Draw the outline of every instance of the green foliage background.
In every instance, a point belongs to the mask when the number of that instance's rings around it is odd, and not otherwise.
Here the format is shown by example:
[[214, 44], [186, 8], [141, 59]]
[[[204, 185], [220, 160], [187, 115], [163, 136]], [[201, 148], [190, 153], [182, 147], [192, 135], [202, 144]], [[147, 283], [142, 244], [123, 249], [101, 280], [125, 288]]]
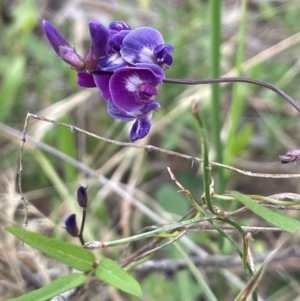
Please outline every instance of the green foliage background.
[[[0, 62], [0, 109], [1, 199], [0, 226], [21, 225], [23, 214], [16, 187], [20, 140], [13, 130], [22, 131], [27, 111], [74, 125], [98, 135], [121, 141], [129, 141], [129, 125], [114, 120], [107, 114], [105, 102], [96, 90], [84, 90], [76, 85], [76, 73], [59, 59], [44, 37], [40, 23], [44, 18], [53, 23], [75, 48], [84, 55], [89, 46], [88, 21], [95, 19], [107, 25], [113, 20], [123, 19], [133, 27], [150, 26], [162, 32], [165, 41], [175, 47], [174, 63], [166, 73], [169, 78], [205, 78], [211, 76], [211, 25], [212, 17], [208, 1], [183, 0], [165, 1], [151, 0], [125, 1], [37, 1], [31, 0], [13, 1], [3, 0], [0, 4], [1, 15]], [[190, 110], [191, 101], [196, 99], [207, 127], [211, 160], [215, 160], [217, 152], [221, 152], [226, 163], [242, 169], [265, 173], [299, 173], [299, 166], [280, 165], [278, 155], [299, 147], [299, 113], [272, 92], [248, 84], [220, 85], [220, 114], [222, 149], [215, 150], [214, 130], [209, 86], [189, 86], [165, 84], [159, 87], [159, 101], [162, 107], [154, 116], [150, 136], [137, 143], [150, 144], [194, 156], [200, 156], [200, 142]], [[40, 150], [28, 143], [24, 154], [23, 189], [30, 204], [29, 217], [29, 229], [49, 236], [76, 243], [62, 228], [64, 218], [71, 213], [79, 213], [75, 200], [76, 190], [79, 184], [88, 185], [89, 203], [85, 236], [86, 240], [102, 239], [106, 241], [134, 234], [144, 227], [156, 223], [98, 181], [58, 157]], [[182, 185], [191, 191], [197, 201], [203, 193], [202, 180], [198, 165], [191, 166], [190, 161], [156, 152], [121, 147], [39, 121], [31, 121], [28, 134], [86, 165], [121, 187], [160, 216], [170, 221], [176, 221], [188, 211], [189, 204], [170, 178], [166, 168], [170, 167]], [[288, 1], [247, 1], [247, 9], [243, 15], [241, 1], [223, 0], [221, 7], [221, 23], [220, 76], [239, 75], [267, 81], [282, 89], [295, 99], [300, 99], [299, 84], [299, 18], [300, 2], [296, 0]], [[58, 264], [38, 253], [32, 254], [28, 246], [20, 251], [16, 242], [4, 232], [0, 247], [0, 284], [2, 291], [0, 300], [15, 297], [34, 288], [31, 284], [24, 284], [20, 266], [24, 265], [33, 272], [41, 272], [41, 283], [48, 283], [52, 278], [48, 270]], [[159, 273], [138, 276], [144, 292], [144, 300], [204, 300], [203, 292], [188, 269], [171, 274]], [[220, 183], [217, 176], [218, 169], [212, 168], [216, 189], [237, 190], [243, 193], [267, 195], [286, 192], [299, 193], [298, 179], [274, 179], [250, 178], [224, 170], [224, 181]], [[296, 300], [298, 294], [296, 285], [299, 280], [299, 268], [288, 261], [270, 267], [257, 292], [266, 300]], [[241, 289], [238, 281], [231, 280], [218, 267], [201, 268], [207, 283], [219, 300], [233, 300]], [[189, 238], [212, 255], [235, 255], [234, 248], [215, 233], [188, 233]], [[272, 250], [278, 242], [279, 233], [256, 233], [250, 247], [254, 253]], [[256, 226], [268, 224], [250, 212], [236, 218], [241, 225]], [[156, 253], [153, 258], [182, 258], [176, 248], [169, 246]], [[122, 252], [121, 247], [94, 252], [97, 258], [108, 257], [118, 259]], [[105, 293], [108, 300], [138, 300], [112, 289]], [[233, 210], [239, 207], [237, 202], [215, 201], [216, 205], [226, 210]], [[245, 281], [241, 268], [229, 267], [229, 271], [241, 281]], [[100, 293], [96, 290], [83, 297], [93, 300]], [[298, 210], [284, 212], [299, 219]], [[240, 111], [232, 109], [233, 102], [240, 104]], [[234, 234], [235, 241], [240, 242], [239, 236]], [[186, 254], [193, 255], [184, 245]], [[15, 283], [23, 283], [18, 290]], [[61, 266], [63, 273], [67, 273], [66, 268]], [[244, 32], [239, 29], [245, 25]], [[141, 242], [131, 248], [140, 246]], [[20, 264], [15, 266], [16, 259]]]

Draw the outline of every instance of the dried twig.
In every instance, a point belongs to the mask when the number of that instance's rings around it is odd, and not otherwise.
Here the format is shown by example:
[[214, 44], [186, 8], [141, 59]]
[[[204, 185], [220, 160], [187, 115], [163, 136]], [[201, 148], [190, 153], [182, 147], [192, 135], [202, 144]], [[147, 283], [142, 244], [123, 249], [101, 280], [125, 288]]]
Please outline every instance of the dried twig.
[[[167, 272], [174, 272], [183, 269], [187, 268], [185, 261], [181, 259], [162, 259], [160, 260], [148, 260], [134, 268], [135, 271], [144, 272], [152, 272], [156, 271]], [[209, 255], [204, 258], [198, 257], [192, 257], [194, 264], [200, 267], [232, 267], [241, 265], [241, 258], [236, 255], [232, 256], [214, 255]], [[292, 246], [285, 249], [278, 254], [276, 256], [272, 261], [281, 261], [289, 258], [296, 257], [300, 256], [300, 246]], [[266, 251], [265, 253], [253, 255], [253, 261], [256, 263], [262, 262], [274, 251]]]
[[[23, 135], [22, 137], [25, 139], [26, 129], [28, 122], [29, 118], [31, 118], [42, 121], [69, 128], [71, 132], [76, 131], [106, 142], [125, 147], [130, 147], [135, 148], [144, 149], [148, 151], [156, 151], [170, 155], [190, 160], [193, 162], [196, 161], [201, 162], [203, 161], [199, 158], [168, 150], [151, 145], [143, 145], [132, 143], [116, 141], [105, 137], [100, 136], [82, 129], [76, 126], [49, 119], [45, 117], [36, 114], [28, 113], [25, 121]], [[252, 177], [267, 178], [300, 178], [300, 174], [274, 174], [256, 173], [239, 169], [232, 166], [227, 165], [216, 162], [210, 161], [209, 164], [215, 166], [223, 168], [248, 176]]]

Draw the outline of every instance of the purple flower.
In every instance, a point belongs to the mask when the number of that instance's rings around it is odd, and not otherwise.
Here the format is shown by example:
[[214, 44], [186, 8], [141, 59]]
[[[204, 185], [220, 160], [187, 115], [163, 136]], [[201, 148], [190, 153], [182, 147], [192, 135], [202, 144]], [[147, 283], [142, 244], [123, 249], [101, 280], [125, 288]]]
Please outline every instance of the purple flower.
[[156, 95], [158, 94], [156, 86], [161, 83], [164, 76], [164, 72], [159, 66], [151, 64], [139, 64], [135, 67], [127, 67], [116, 70], [113, 74], [109, 82], [109, 90], [111, 95], [111, 99], [108, 103], [108, 113], [115, 118], [125, 121], [129, 121], [136, 120], [133, 125], [130, 134], [131, 141], [143, 138], [147, 135], [151, 127], [150, 121], [152, 116], [152, 111], [160, 108], [159, 103], [154, 100]]
[[128, 67], [120, 69], [115, 71], [109, 83], [109, 88], [111, 95], [112, 100], [117, 107], [122, 110], [128, 112], [135, 112], [142, 109], [146, 104], [151, 104], [154, 100], [154, 98], [158, 93], [155, 87], [162, 82], [163, 77], [164, 79], [164, 74], [163, 70], [159, 67], [155, 65], [144, 64], [137, 67]]
[[171, 54], [174, 49], [171, 45], [165, 44], [162, 35], [156, 30], [152, 28], [148, 27], [142, 27], [136, 29], [132, 31], [124, 38], [123, 42], [123, 46], [120, 51], [122, 56], [124, 60], [133, 65], [135, 65], [138, 63], [148, 63], [157, 64], [163, 68], [163, 69], [168, 66], [172, 64], [173, 60]]
[[88, 199], [86, 191], [87, 187], [81, 186], [80, 185], [77, 191], [77, 201], [80, 207], [86, 207], [87, 205], [87, 201]]
[[77, 70], [84, 70], [85, 68], [85, 64], [81, 56], [79, 56], [74, 48], [69, 45], [69, 44], [61, 35], [49, 21], [43, 20], [42, 24], [43, 28], [48, 40], [57, 54], [58, 54], [60, 58], [73, 67]]
[[[143, 27], [132, 30], [129, 25], [122, 21], [114, 21], [107, 28], [97, 21], [90, 21], [89, 26], [91, 41], [91, 47], [83, 60], [69, 44], [49, 22], [43, 20], [43, 27], [49, 41], [54, 49], [61, 58], [77, 70], [78, 82], [79, 86], [91, 88], [96, 87], [100, 90], [103, 97], [108, 103], [108, 113], [115, 118], [125, 121], [134, 121], [130, 134], [130, 137], [132, 141], [145, 137], [148, 133], [151, 127], [150, 121], [152, 116], [153, 111], [160, 108], [160, 104], [154, 100], [158, 93], [156, 86], [162, 83], [165, 76], [164, 69], [172, 64], [173, 60], [171, 54], [174, 50], [172, 46], [165, 43], [161, 34], [155, 29], [148, 27]], [[79, 186], [77, 198], [80, 206], [85, 207], [87, 199], [85, 187]]]
[[71, 214], [66, 218], [64, 222], [65, 224], [65, 228], [70, 235], [74, 237], [77, 237], [79, 233], [79, 230], [76, 223], [76, 216], [75, 214]]

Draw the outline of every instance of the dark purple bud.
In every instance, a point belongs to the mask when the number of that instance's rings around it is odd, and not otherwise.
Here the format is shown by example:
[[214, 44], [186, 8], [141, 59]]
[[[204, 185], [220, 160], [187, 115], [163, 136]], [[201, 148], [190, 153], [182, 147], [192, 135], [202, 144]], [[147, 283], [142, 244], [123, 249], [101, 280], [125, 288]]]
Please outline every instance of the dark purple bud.
[[75, 214], [71, 214], [66, 218], [64, 222], [65, 222], [65, 228], [70, 235], [74, 237], [77, 237], [79, 233], [79, 230], [76, 223], [76, 216]]
[[77, 191], [77, 199], [79, 206], [84, 207], [88, 206], [87, 205], [87, 195], [86, 191], [87, 187], [80, 186]]
[[300, 149], [296, 149], [288, 152], [284, 155], [279, 156], [279, 158], [282, 164], [284, 164], [292, 162], [300, 162]]
[[76, 50], [72, 47], [70, 45], [55, 28], [51, 23], [45, 20], [42, 21], [43, 28], [48, 40], [55, 51], [60, 57], [60, 58], [73, 67], [78, 71], [86, 69], [85, 68], [85, 64], [82, 58], [77, 54]]

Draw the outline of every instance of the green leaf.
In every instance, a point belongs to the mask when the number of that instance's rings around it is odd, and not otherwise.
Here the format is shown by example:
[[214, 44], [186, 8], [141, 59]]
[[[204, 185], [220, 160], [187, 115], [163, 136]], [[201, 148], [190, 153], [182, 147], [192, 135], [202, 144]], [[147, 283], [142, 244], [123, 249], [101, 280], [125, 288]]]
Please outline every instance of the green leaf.
[[[29, 245], [58, 260], [78, 270], [83, 271], [87, 271], [91, 270], [95, 261], [94, 254], [87, 250], [82, 247], [78, 246], [62, 241], [52, 238], [46, 237], [34, 232], [29, 231], [25, 231], [24, 241]], [[21, 239], [23, 239], [23, 229], [10, 226], [4, 228], [9, 232]]]
[[95, 273], [97, 278], [123, 291], [139, 297], [141, 297], [143, 293], [140, 284], [131, 276], [126, 272], [116, 263], [108, 258], [105, 258], [100, 261], [99, 265], [96, 269]]
[[257, 203], [250, 198], [238, 192], [232, 191], [232, 195], [241, 202], [252, 211], [256, 214], [264, 219], [273, 225], [282, 229], [288, 232], [292, 233], [297, 230], [296, 229], [300, 227], [300, 223], [299, 221], [287, 216], [280, 214], [269, 209]]
[[79, 273], [72, 273], [72, 274], [59, 278], [55, 280], [49, 284], [39, 289], [33, 291], [29, 293], [23, 295], [17, 298], [6, 300], [9, 301], [43, 301], [58, 295], [66, 291], [76, 287], [84, 283], [88, 278], [87, 276]]

